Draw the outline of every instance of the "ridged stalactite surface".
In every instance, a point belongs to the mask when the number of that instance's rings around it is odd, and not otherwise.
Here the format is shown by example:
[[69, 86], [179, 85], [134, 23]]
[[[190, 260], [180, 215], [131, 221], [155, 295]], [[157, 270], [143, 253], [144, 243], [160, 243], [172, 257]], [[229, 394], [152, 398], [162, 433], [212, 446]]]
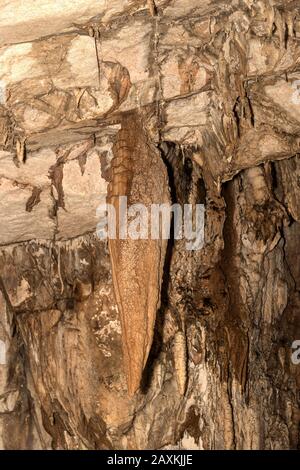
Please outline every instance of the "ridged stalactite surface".
[[[122, 119], [121, 128], [117, 135], [113, 150], [114, 157], [111, 163], [111, 181], [108, 188], [108, 201], [116, 210], [116, 239], [109, 238], [109, 248], [111, 259], [114, 290], [121, 321], [124, 364], [126, 370], [129, 395], [133, 395], [139, 388], [152, 344], [156, 319], [160, 304], [161, 289], [166, 250], [168, 241], [160, 237], [156, 240], [151, 238], [151, 204], [170, 204], [170, 195], [166, 168], [158, 149], [152, 144], [145, 131], [137, 112], [126, 116]], [[143, 204], [147, 210], [146, 221], [147, 238], [137, 240], [127, 237], [122, 240], [120, 230], [120, 199], [123, 196], [127, 197], [127, 210], [134, 204]], [[133, 219], [128, 216], [128, 231]]]

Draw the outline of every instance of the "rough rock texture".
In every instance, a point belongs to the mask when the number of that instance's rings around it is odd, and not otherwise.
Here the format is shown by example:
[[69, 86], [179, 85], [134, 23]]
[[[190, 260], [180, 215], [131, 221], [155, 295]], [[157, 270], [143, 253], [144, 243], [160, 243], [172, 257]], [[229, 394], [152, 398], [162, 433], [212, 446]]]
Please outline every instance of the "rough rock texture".
[[[292, 363], [292, 342], [300, 339], [300, 256], [300, 4], [293, 0], [158, 0], [68, 1], [0, 0], [0, 212], [2, 224], [0, 243], [0, 447], [7, 449], [130, 449], [134, 448], [239, 449], [291, 449], [300, 448], [299, 409], [300, 366]], [[203, 250], [187, 251], [183, 240], [170, 240], [165, 263], [160, 306], [153, 333], [154, 340], [140, 389], [132, 398], [128, 394], [122, 351], [122, 332], [113, 288], [111, 262], [107, 245], [96, 236], [97, 208], [106, 198], [114, 149], [125, 114], [136, 113], [158, 160], [152, 173], [167, 169], [172, 202], [205, 204], [205, 237]]]

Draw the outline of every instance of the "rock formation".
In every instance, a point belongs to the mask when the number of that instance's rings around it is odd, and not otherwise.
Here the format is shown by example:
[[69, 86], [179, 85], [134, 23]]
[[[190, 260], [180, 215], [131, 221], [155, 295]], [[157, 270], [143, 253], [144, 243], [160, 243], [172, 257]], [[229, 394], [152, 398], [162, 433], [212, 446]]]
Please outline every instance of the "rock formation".
[[[76, 0], [0, 1], [0, 303], [0, 449], [297, 449], [300, 445], [299, 422], [300, 353], [292, 347], [300, 337], [300, 3], [293, 0]], [[97, 236], [98, 206], [120, 194], [128, 195], [131, 202], [152, 203], [204, 204], [206, 213], [203, 249], [187, 250], [184, 240], [139, 240], [128, 247], [118, 240], [103, 241]]]

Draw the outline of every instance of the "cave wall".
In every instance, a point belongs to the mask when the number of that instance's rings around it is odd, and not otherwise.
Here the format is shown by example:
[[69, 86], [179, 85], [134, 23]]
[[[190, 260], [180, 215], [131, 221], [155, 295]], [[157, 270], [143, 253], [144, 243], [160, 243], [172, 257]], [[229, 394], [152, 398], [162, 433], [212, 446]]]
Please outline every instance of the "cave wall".
[[[293, 1], [263, 1], [163, 0], [153, 3], [139, 0], [103, 2], [76, 1], [40, 2], [38, 6], [15, 0], [0, 3], [0, 215], [0, 340], [5, 344], [6, 356], [0, 367], [0, 448], [13, 449], [148, 449], [294, 449], [299, 447], [299, 367], [291, 362], [292, 342], [300, 338], [299, 307], [300, 175], [299, 150], [300, 124], [299, 55], [300, 23], [299, 5]], [[161, 307], [157, 315], [153, 344], [139, 393], [128, 397], [121, 342], [121, 328], [114, 293], [108, 244], [96, 237], [97, 206], [106, 199], [115, 144], [123, 118], [136, 112], [168, 172], [172, 202], [205, 204], [205, 237], [203, 250], [187, 252], [182, 240], [170, 240], [165, 263]], [[183, 328], [186, 342], [179, 350], [176, 338]], [[185, 393], [181, 394], [181, 382], [187, 379]]]

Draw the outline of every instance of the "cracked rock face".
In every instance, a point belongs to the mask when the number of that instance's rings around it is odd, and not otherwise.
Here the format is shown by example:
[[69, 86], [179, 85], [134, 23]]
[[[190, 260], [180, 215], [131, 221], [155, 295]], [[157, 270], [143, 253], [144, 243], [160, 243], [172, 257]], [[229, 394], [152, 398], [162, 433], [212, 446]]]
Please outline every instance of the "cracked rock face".
[[[165, 0], [61, 1], [0, 0], [0, 289], [0, 449], [296, 449], [300, 447], [299, 418], [300, 360], [292, 360], [292, 343], [300, 338], [300, 258], [300, 7], [296, 1], [270, 0]], [[99, 205], [105, 203], [111, 183], [134, 201], [149, 203], [170, 196], [173, 204], [205, 204], [204, 248], [189, 252], [182, 240], [170, 240], [167, 249], [154, 257], [146, 241], [144, 262], [136, 249], [117, 249], [112, 270], [112, 251], [96, 235]], [[131, 367], [124, 341], [145, 344], [142, 381]], [[128, 306], [144, 313], [153, 302], [157, 306], [146, 341]], [[129, 158], [121, 158], [127, 180], [118, 177], [116, 148], [129, 149]], [[132, 397], [128, 392], [128, 373], [140, 387]], [[125, 285], [140, 286], [131, 303]], [[116, 278], [121, 279], [123, 297], [116, 296]], [[126, 124], [134, 115], [137, 120], [126, 137]], [[150, 289], [146, 274], [160, 280]], [[162, 280], [155, 272], [164, 257]], [[149, 329], [149, 312], [142, 319]]]

